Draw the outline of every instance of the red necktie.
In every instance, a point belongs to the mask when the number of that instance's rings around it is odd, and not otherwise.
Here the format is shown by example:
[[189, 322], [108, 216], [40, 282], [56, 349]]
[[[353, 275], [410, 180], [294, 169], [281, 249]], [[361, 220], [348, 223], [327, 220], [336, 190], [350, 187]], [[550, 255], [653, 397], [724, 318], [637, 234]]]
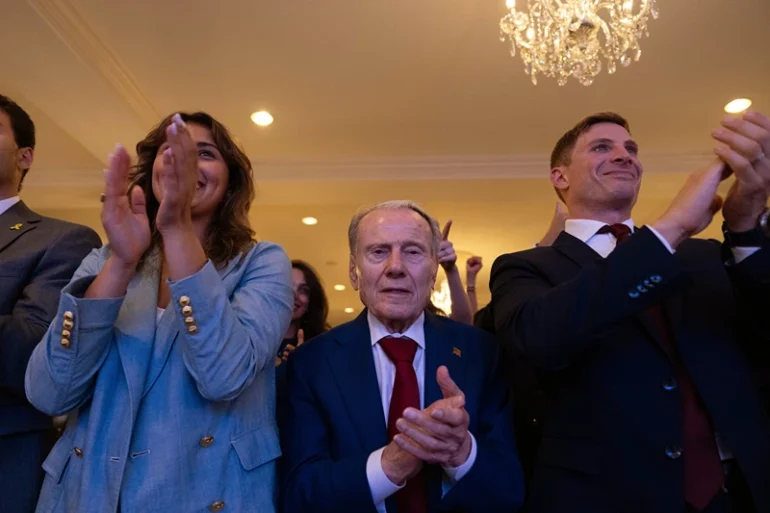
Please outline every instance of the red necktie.
[[[396, 421], [403, 416], [404, 410], [409, 407], [420, 409], [420, 393], [413, 362], [417, 347], [417, 343], [407, 337], [384, 337], [379, 343], [386, 355], [396, 365], [396, 372], [388, 416], [388, 439], [392, 440], [395, 435], [399, 433], [396, 427]], [[395, 494], [398, 513], [427, 513], [427, 499], [423, 471], [408, 481], [405, 486]]]
[[[685, 500], [698, 510], [704, 509], [718, 492], [724, 483], [724, 475], [714, 433], [708, 415], [699, 399], [695, 385], [682, 362], [677, 350], [674, 333], [662, 307], [657, 304], [648, 309], [647, 313], [661, 338], [663, 347], [673, 363], [675, 376], [681, 391], [683, 414], [683, 451], [685, 478]], [[631, 229], [623, 224], [606, 225], [598, 231], [599, 234], [609, 233], [615, 236], [618, 244], [625, 242], [631, 235]]]

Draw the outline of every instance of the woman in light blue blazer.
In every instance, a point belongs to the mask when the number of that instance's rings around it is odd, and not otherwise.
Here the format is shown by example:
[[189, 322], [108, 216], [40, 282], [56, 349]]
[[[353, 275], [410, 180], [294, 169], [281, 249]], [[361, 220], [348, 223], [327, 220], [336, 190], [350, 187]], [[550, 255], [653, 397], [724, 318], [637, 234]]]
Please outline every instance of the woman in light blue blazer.
[[274, 512], [276, 461], [280, 453], [275, 417], [274, 355], [290, 322], [293, 300], [290, 262], [280, 246], [254, 240], [247, 213], [254, 194], [250, 162], [223, 125], [204, 113], [167, 117], [137, 147], [138, 165], [131, 171], [128, 153], [121, 146], [111, 155], [103, 199], [102, 222], [110, 243], [87, 257], [61, 294], [58, 313], [41, 343], [36, 347], [26, 372], [26, 394], [34, 406], [51, 415], [69, 414], [66, 430], [42, 466], [46, 473], [37, 513], [182, 512]]

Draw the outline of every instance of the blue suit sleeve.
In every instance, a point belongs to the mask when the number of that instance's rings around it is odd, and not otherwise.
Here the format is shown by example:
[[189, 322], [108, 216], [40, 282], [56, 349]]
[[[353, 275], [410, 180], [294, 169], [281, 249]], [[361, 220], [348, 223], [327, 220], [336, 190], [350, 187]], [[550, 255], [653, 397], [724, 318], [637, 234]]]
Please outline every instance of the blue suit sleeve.
[[[291, 264], [284, 251], [277, 244], [261, 243], [247, 255], [248, 268], [234, 292], [229, 296], [220, 276], [210, 261], [197, 274], [169, 284], [173, 303], [170, 307], [176, 308], [182, 338], [184, 363], [195, 381], [202, 396], [213, 401], [234, 400], [254, 379], [259, 372], [274, 365], [276, 351], [290, 322], [293, 302], [293, 289], [291, 285]], [[191, 317], [194, 330], [182, 321]], [[185, 307], [189, 307], [189, 315], [185, 315]]]
[[[80, 406], [91, 396], [96, 375], [106, 359], [114, 337], [114, 327], [124, 298], [106, 299], [83, 299], [83, 295], [99, 272], [105, 260], [105, 249], [93, 251], [81, 264], [70, 283], [61, 291], [58, 310], [42, 340], [34, 350], [25, 374], [25, 388], [28, 399], [39, 410], [50, 415], [60, 415]], [[69, 330], [65, 325], [68, 319], [72, 324]]]

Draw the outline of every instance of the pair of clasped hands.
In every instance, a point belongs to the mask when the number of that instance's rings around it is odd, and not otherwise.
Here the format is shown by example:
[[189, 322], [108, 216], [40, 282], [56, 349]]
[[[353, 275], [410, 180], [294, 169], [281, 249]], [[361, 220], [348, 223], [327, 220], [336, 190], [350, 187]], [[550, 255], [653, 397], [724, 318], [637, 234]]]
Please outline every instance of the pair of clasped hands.
[[[736, 233], [746, 232], [756, 228], [759, 218], [765, 210], [770, 193], [770, 118], [756, 112], [748, 112], [740, 116], [724, 117], [720, 127], [712, 131], [711, 135], [719, 144], [713, 151], [718, 157], [712, 165], [691, 175], [666, 212], [652, 226], [675, 248], [683, 241], [703, 231], [711, 222], [714, 215], [721, 209], [728, 231]], [[724, 199], [717, 194], [719, 184], [734, 173], [735, 180]]]
[[392, 483], [399, 485], [417, 475], [425, 464], [440, 464], [447, 467], [459, 467], [468, 460], [472, 447], [471, 435], [468, 430], [470, 418], [465, 408], [465, 395], [452, 379], [446, 367], [442, 366], [437, 369], [436, 380], [444, 397], [424, 409], [407, 408], [395, 425], [400, 432], [382, 452], [381, 465], [385, 474]]

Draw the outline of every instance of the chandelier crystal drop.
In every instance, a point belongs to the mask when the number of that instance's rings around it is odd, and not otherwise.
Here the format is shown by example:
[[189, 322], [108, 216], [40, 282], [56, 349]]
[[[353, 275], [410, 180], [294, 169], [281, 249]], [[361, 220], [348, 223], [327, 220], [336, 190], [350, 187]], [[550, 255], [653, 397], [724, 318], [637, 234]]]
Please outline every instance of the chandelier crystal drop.
[[526, 0], [526, 10], [516, 10], [516, 0], [506, 0], [507, 13], [500, 21], [501, 40], [511, 42], [511, 56], [516, 56], [517, 48], [525, 66], [525, 72], [530, 75], [533, 84], [537, 84], [537, 75], [541, 74], [555, 79], [560, 86], [566, 85], [568, 78], [572, 77], [588, 87], [602, 70], [602, 61], [606, 60], [608, 74], [615, 73], [618, 61], [624, 67], [639, 59], [641, 55], [639, 40], [648, 34], [647, 23], [650, 17], [658, 19], [658, 11], [655, 0]]

